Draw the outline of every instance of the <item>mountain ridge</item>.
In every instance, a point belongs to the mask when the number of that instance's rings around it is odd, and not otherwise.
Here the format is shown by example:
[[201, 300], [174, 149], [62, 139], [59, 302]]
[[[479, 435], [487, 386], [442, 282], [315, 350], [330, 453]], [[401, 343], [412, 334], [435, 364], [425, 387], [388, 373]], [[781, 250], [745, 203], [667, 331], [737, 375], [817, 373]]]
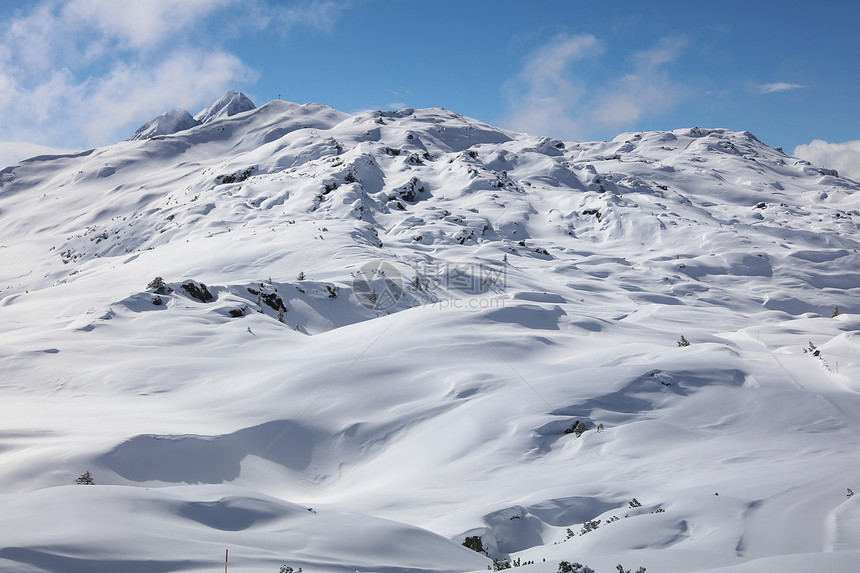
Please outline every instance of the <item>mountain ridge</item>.
[[[517, 558], [534, 573], [555, 573], [563, 560], [610, 572], [617, 563], [659, 571], [770, 570], [781, 567], [846, 567], [860, 556], [860, 506], [845, 491], [854, 487], [860, 412], [860, 257], [860, 184], [770, 148], [747, 132], [699, 128], [627, 133], [605, 142], [567, 142], [503, 130], [440, 108], [343, 113], [326, 106], [275, 101], [230, 115], [220, 99], [213, 119], [200, 125], [72, 155], [32, 158], [0, 172], [0, 420], [0, 482], [5, 493], [0, 568], [18, 573], [131, 567], [143, 573], [210, 570], [227, 548], [243, 571], [272, 571], [283, 563], [313, 571], [475, 571]], [[92, 513], [91, 530], [48, 524], [73, 523]], [[97, 487], [70, 485], [90, 470]], [[478, 537], [487, 555], [465, 549]]]
[[184, 109], [175, 109], [164, 113], [146, 123], [136, 130], [130, 140], [141, 140], [178, 133], [214, 121], [255, 109], [253, 102], [243, 93], [230, 90], [211, 105], [194, 116]]
[[[77, 186], [79, 179], [109, 188], [121, 204], [129, 200], [129, 185], [110, 186], [120, 170], [138, 171], [154, 157], [189, 159], [194, 149], [200, 148], [197, 159], [170, 166], [169, 177], [187, 181], [185, 193], [152, 190], [168, 188], [148, 183], [138, 210], [113, 214], [114, 223], [81, 214], [65, 229], [70, 238], [52, 248], [66, 262], [141, 252], [174, 237], [185, 236], [189, 214], [197, 212], [201, 221], [212, 211], [232, 211], [232, 222], [222, 221], [220, 231], [250, 222], [242, 215], [266, 217], [272, 222], [314, 212], [310, 219], [350, 220], [364, 242], [374, 245], [380, 232], [418, 252], [431, 245], [496, 244], [508, 252], [525, 251], [519, 241], [539, 240], [528, 231], [528, 217], [545, 216], [561, 235], [552, 237], [556, 248], [566, 250], [564, 235], [592, 243], [637, 233], [644, 242], [659, 237], [669, 212], [660, 201], [661, 196], [672, 197], [718, 226], [741, 223], [773, 228], [762, 216], [776, 210], [784, 221], [794, 213], [779, 177], [819, 184], [837, 194], [856, 187], [852, 182], [766, 147], [750, 134], [696, 128], [666, 132], [623, 134], [608, 142], [565, 144], [557, 140], [527, 136], [518, 140], [503, 132], [449, 112], [443, 113], [456, 124], [435, 128], [436, 110], [373, 112], [348, 117], [323, 106], [291, 104], [275, 101], [243, 117], [242, 123], [254, 122], [256, 116], [271, 117], [236, 140], [224, 140], [223, 121], [211, 123], [207, 131], [171, 134], [120, 152], [120, 163], [111, 164], [112, 147], [94, 151], [62, 186]], [[731, 160], [727, 167], [745, 175], [741, 186], [732, 186], [717, 168], [707, 171], [709, 197], [700, 189], [686, 197], [689, 174], [674, 174], [675, 164], [698, 169], [704, 157]], [[550, 190], [568, 187], [577, 192], [560, 203], [539, 205], [523, 196], [538, 186]], [[484, 216], [466, 204], [500, 191], [508, 195], [510, 203], [499, 209], [500, 199], [490, 201], [491, 216]], [[624, 219], [635, 207], [638, 195], [663, 212], [639, 218], [634, 226]], [[255, 188], [276, 187], [285, 177], [297, 180], [291, 193], [255, 192]], [[136, 235], [127, 229], [143, 217], [145, 225], [164, 236]], [[724, 220], [709, 211], [719, 201], [739, 213]], [[443, 217], [422, 216], [420, 225], [410, 219], [413, 210], [436, 203], [430, 211]], [[225, 142], [231, 158], [226, 162], [205, 160]], [[10, 194], [9, 179], [23, 170], [10, 167], [0, 185]], [[846, 208], [831, 214], [850, 225], [853, 209]], [[387, 121], [406, 124], [390, 127], [391, 139], [377, 133]], [[444, 214], [448, 205], [460, 210], [460, 215]], [[840, 249], [854, 244], [833, 237]], [[390, 172], [376, 167], [384, 162], [394, 167]], [[374, 222], [379, 216], [391, 220], [386, 223]], [[345, 193], [348, 199], [327, 200]], [[691, 196], [702, 205], [689, 204]], [[533, 246], [546, 250], [551, 244]], [[693, 214], [684, 223], [693, 224]]]

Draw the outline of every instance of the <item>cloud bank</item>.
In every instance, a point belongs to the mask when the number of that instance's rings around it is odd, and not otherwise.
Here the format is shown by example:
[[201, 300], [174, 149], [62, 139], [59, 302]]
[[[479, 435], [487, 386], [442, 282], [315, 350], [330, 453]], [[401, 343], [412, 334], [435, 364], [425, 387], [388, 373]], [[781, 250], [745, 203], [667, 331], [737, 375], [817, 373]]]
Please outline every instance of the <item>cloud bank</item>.
[[818, 166], [834, 169], [841, 175], [860, 181], [860, 140], [849, 141], [841, 143], [830, 143], [820, 140], [813, 140], [811, 143], [797, 146], [794, 151], [794, 155]]
[[192, 49], [184, 39], [188, 31], [230, 4], [234, 0], [204, 0], [125, 2], [110, 0], [70, 0], [65, 2], [44, 1], [2, 26], [0, 49], [0, 111], [7, 119], [0, 128], [0, 138], [79, 147], [98, 145], [126, 137], [129, 126], [173, 106], [201, 104], [235, 83], [252, 79], [253, 72], [234, 55], [213, 46], [202, 49]]
[[0, 141], [25, 141], [68, 148], [82, 148], [107, 144], [127, 137], [143, 122], [169, 109], [180, 107], [195, 112], [231, 88], [255, 83], [257, 75], [253, 69], [223, 45], [224, 39], [240, 29], [271, 28], [285, 34], [298, 25], [328, 30], [348, 4], [324, 0], [295, 1], [287, 6], [264, 0], [45, 0], [23, 5], [14, 18], [0, 23], [0, 116]]
[[670, 77], [668, 66], [679, 57], [686, 44], [684, 37], [666, 37], [652, 48], [630, 54], [628, 72], [614, 78], [591, 70], [607, 49], [606, 44], [590, 34], [573, 36], [558, 36], [532, 53], [525, 61], [519, 74], [505, 85], [508, 113], [501, 123], [509, 129], [573, 140], [586, 138], [609, 130], [632, 129], [643, 118], [668, 111], [683, 99], [684, 87]]

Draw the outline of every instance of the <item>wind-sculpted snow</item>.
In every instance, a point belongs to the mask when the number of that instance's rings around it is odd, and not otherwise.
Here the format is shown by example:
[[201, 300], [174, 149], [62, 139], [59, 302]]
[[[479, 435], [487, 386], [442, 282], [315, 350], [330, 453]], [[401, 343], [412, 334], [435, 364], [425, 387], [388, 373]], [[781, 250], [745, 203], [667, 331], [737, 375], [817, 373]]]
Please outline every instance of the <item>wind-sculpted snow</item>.
[[178, 109], [167, 112], [148, 122], [139, 128], [130, 139], [135, 140], [140, 140], [149, 139], [158, 136], [169, 135], [192, 128], [202, 123], [193, 117], [185, 110]]
[[[149, 123], [145, 136], [79, 154], [32, 158], [0, 172], [0, 479], [0, 567], [4, 572], [209, 571], [222, 566], [226, 548], [235, 571], [277, 571], [282, 564], [308, 571], [478, 571], [508, 559], [538, 573], [556, 573], [560, 561], [584, 563], [600, 573], [643, 566], [650, 571], [852, 571], [860, 556], [859, 498], [860, 342], [860, 184], [770, 148], [747, 132], [697, 128], [622, 134], [609, 142], [567, 142], [510, 132], [437, 108], [346, 114], [321, 105], [273, 101], [259, 107], [233, 91], [198, 114], [166, 114]], [[73, 485], [88, 470], [96, 485]]]

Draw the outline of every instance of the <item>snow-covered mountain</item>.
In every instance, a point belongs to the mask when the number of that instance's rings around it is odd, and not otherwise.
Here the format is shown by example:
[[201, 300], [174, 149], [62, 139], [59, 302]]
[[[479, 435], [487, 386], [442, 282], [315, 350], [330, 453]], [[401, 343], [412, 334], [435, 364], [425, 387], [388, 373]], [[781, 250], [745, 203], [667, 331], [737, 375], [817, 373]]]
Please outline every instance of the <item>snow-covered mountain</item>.
[[205, 123], [216, 120], [232, 116], [242, 112], [253, 110], [256, 106], [248, 97], [241, 93], [230, 90], [210, 106], [193, 117], [201, 123]]
[[135, 131], [132, 140], [139, 140], [148, 139], [158, 136], [168, 135], [187, 130], [198, 125], [233, 116], [239, 113], [255, 109], [253, 102], [243, 94], [230, 90], [210, 106], [193, 116], [185, 109], [175, 109], [161, 115], [146, 123]]
[[136, 130], [131, 140], [139, 140], [148, 139], [153, 137], [173, 134], [190, 128], [199, 125], [201, 122], [192, 117], [188, 111], [183, 109], [175, 109], [164, 113], [146, 123]]
[[[0, 570], [13, 572], [210, 571], [229, 553], [232, 571], [276, 571], [283, 564], [309, 571], [471, 571], [509, 561], [536, 573], [557, 572], [560, 560], [587, 565], [599, 573], [646, 567], [649, 572], [854, 570], [860, 559], [860, 502], [849, 494], [859, 487], [860, 399], [860, 184], [766, 146], [749, 133], [697, 128], [621, 135], [609, 142], [564, 142], [505, 131], [440, 108], [345, 114], [322, 105], [273, 101], [258, 108], [243, 94], [231, 92], [194, 117], [180, 109], [143, 125], [132, 140], [74, 155], [32, 158], [0, 172], [0, 500]], [[89, 470], [96, 486], [74, 485]]]

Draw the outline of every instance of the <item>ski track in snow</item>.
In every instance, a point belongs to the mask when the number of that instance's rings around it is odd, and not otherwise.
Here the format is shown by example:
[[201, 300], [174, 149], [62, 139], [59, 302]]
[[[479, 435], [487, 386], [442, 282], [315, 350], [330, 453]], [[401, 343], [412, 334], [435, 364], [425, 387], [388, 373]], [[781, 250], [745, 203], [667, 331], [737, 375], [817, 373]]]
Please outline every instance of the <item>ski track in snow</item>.
[[[555, 573], [561, 560], [587, 564], [599, 573], [643, 566], [654, 572], [856, 571], [860, 556], [858, 492], [860, 425], [860, 184], [768, 147], [747, 132], [698, 128], [623, 134], [608, 142], [566, 142], [508, 132], [440, 108], [346, 114], [321, 105], [274, 101], [257, 108], [243, 95], [231, 92], [197, 115], [175, 109], [147, 123], [129, 141], [73, 155], [33, 158], [0, 171], [0, 571], [13, 573], [200, 572], [219, 568], [229, 547], [231, 571], [274, 572], [283, 564], [309, 572], [485, 571], [495, 559], [524, 561], [529, 572]], [[462, 546], [477, 535], [487, 555]], [[96, 486], [73, 485], [88, 470]]]

